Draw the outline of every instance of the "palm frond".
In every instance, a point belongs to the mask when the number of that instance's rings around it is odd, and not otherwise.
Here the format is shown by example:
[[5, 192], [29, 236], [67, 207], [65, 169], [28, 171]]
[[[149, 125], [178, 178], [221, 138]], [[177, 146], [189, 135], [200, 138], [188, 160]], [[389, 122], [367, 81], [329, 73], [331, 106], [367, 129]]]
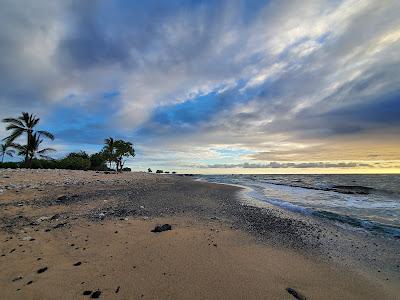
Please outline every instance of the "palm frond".
[[6, 130], [12, 130], [17, 129], [23, 130], [27, 129], [23, 126], [13, 124], [9, 124], [11, 125], [6, 126]]
[[29, 113], [26, 112], [22, 112], [20, 117], [17, 118], [25, 124], [28, 125], [30, 122], [30, 117], [31, 117]]
[[10, 123], [14, 125], [24, 127], [24, 123], [19, 120], [20, 119], [12, 118], [5, 118], [1, 121], [5, 123]]
[[23, 150], [27, 149], [26, 145], [21, 145], [16, 143], [13, 143], [9, 145], [19, 151], [23, 151]]
[[54, 140], [54, 138], [55, 138], [53, 134], [47, 131], [39, 130], [41, 131], [38, 131], [36, 132], [40, 134], [38, 135], [42, 135], [50, 139], [50, 140]]
[[37, 125], [40, 120], [40, 118], [36, 118], [36, 116], [32, 116], [31, 125], [32, 128]]
[[13, 141], [23, 134], [24, 131], [20, 129], [15, 129], [9, 136], [3, 139], [3, 141], [4, 141], [8, 144], [14, 143], [13, 142]]
[[55, 152], [56, 150], [52, 148], [45, 148], [39, 151], [37, 151], [38, 154], [42, 154], [48, 152]]

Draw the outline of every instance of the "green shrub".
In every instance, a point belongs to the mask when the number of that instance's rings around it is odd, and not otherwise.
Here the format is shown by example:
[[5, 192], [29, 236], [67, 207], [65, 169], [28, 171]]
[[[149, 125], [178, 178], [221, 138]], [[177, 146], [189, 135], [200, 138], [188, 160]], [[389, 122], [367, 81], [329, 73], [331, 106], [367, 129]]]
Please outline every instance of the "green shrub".
[[106, 157], [103, 152], [98, 152], [100, 153], [95, 153], [90, 156], [90, 169], [93, 170], [97, 170], [101, 171], [108, 170], [108, 168], [106, 164]]
[[53, 160], [49, 159], [50, 160], [42, 159], [33, 159], [31, 164], [30, 168], [35, 169], [53, 169], [58, 168], [58, 166], [59, 162], [57, 160]]
[[58, 162], [58, 167], [62, 169], [82, 170], [88, 170], [90, 167], [90, 159], [88, 158], [81, 157], [72, 155], [68, 155], [68, 156], [62, 159]]
[[7, 168], [14, 169], [19, 168], [21, 163], [19, 162], [0, 162], [0, 168], [6, 169]]

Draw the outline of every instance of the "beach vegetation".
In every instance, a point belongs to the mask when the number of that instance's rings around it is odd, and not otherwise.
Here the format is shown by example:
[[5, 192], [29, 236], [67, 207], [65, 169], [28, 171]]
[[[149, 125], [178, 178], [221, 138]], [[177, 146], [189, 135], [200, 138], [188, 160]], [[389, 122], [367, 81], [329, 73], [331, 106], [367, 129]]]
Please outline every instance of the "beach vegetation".
[[47, 153], [55, 151], [55, 149], [47, 147], [42, 149], [40, 146], [43, 142], [42, 135], [38, 132], [33, 133], [29, 135], [28, 143], [26, 145], [22, 145], [15, 143], [11, 143], [12, 147], [16, 149], [18, 155], [25, 157], [25, 165], [29, 168], [32, 164], [33, 159], [39, 158], [44, 159], [50, 159]]
[[83, 151], [79, 151], [81, 152], [74, 152], [70, 153], [64, 158], [59, 161], [60, 168], [65, 169], [82, 170], [86, 170], [90, 169], [91, 163], [89, 155], [85, 152]]
[[[16, 118], [4, 118], [2, 122], [6, 123], [6, 130], [11, 131], [10, 135], [3, 139], [5, 143], [10, 145], [18, 151], [18, 155], [23, 155], [25, 164], [28, 168], [31, 165], [32, 161], [37, 155], [41, 157], [45, 157], [47, 152], [49, 152], [53, 149], [49, 148], [45, 148], [39, 151], [39, 146], [43, 141], [42, 136], [54, 141], [54, 135], [48, 131], [40, 130], [35, 130], [40, 120], [37, 116], [26, 112], [22, 112], [20, 116]], [[26, 144], [21, 145], [21, 144], [15, 142], [16, 140], [25, 135]]]
[[12, 149], [12, 145], [9, 143], [4, 143], [0, 145], [0, 150], [1, 160], [2, 164], [4, 161], [4, 157], [7, 156], [13, 157], [14, 153], [15, 155], [15, 151], [16, 150]]
[[118, 140], [116, 141], [115, 142], [115, 159], [116, 169], [117, 171], [121, 171], [125, 162], [125, 159], [131, 156], [134, 157], [135, 155], [135, 151], [131, 142], [127, 142], [122, 140]]
[[106, 155], [101, 151], [102, 152], [95, 153], [91, 155], [90, 156], [90, 169], [99, 171], [102, 170], [108, 170], [108, 168], [106, 164], [107, 160]]
[[106, 160], [109, 164], [109, 168], [113, 167], [112, 166], [112, 164], [115, 160], [115, 142], [113, 138], [111, 137], [104, 139], [104, 144], [105, 144], [103, 148], [103, 152], [106, 158]]
[[[111, 137], [105, 139], [103, 148], [100, 152], [89, 155], [86, 151], [73, 152], [60, 159], [54, 159], [49, 156], [49, 153], [55, 151], [52, 147], [42, 147], [45, 138], [47, 139], [54, 140], [54, 135], [48, 131], [36, 129], [41, 119], [35, 115], [22, 111], [21, 115], [15, 118], [5, 118], [1, 121], [6, 123], [6, 130], [11, 132], [8, 136], [3, 139], [4, 143], [0, 147], [0, 168], [34, 168], [88, 170], [93, 170], [102, 171], [111, 170], [113, 163], [117, 171], [130, 171], [130, 168], [124, 168], [124, 164], [127, 158], [135, 156], [135, 151], [131, 142], [120, 140], [116, 140]], [[3, 162], [6, 156], [13, 157], [15, 154], [24, 158], [22, 162]], [[26, 142], [23, 144], [24, 138]]]

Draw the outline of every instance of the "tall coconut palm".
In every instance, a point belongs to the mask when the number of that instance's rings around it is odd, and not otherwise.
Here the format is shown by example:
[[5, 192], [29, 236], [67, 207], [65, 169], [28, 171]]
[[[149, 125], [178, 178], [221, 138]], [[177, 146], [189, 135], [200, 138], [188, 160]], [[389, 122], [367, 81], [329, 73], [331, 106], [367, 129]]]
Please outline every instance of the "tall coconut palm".
[[15, 144], [11, 145], [18, 151], [18, 155], [23, 155], [28, 158], [28, 166], [30, 167], [33, 159], [37, 157], [39, 157], [45, 159], [50, 159], [50, 157], [46, 154], [49, 152], [55, 151], [55, 149], [49, 148], [47, 148], [39, 149], [41, 144], [42, 144], [43, 140], [40, 133], [36, 132], [31, 135], [27, 145], [23, 145]]
[[[39, 130], [35, 130], [36, 125], [39, 123], [40, 119], [36, 115], [30, 114], [26, 112], [22, 112], [21, 116], [14, 118], [6, 118], [2, 120], [4, 123], [8, 123], [5, 130], [12, 130], [11, 134], [3, 140], [7, 143], [11, 144], [19, 137], [26, 134], [27, 148], [29, 148], [28, 146], [30, 141], [33, 141], [32, 137], [36, 133], [40, 135], [50, 139], [50, 140], [54, 140], [54, 135], [47, 131]], [[27, 151], [25, 151], [25, 163], [27, 164], [29, 159], [29, 155]]]
[[0, 145], [0, 154], [2, 158], [1, 160], [2, 164], [4, 161], [4, 157], [7, 155], [12, 157], [14, 155], [15, 151], [13, 149], [9, 149], [13, 146], [12, 145], [8, 143], [5, 143]]
[[104, 139], [105, 146], [103, 147], [103, 151], [109, 163], [111, 169], [111, 165], [115, 160], [115, 142], [113, 138], [111, 137]]

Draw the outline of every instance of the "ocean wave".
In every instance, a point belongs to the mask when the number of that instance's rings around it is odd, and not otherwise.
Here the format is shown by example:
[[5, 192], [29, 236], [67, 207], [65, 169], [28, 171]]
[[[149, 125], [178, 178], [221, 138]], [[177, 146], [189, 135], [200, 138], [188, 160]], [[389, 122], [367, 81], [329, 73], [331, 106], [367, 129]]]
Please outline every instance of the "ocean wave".
[[313, 215], [323, 218], [338, 222], [347, 224], [352, 226], [361, 228], [378, 233], [383, 233], [399, 238], [400, 236], [400, 227], [379, 223], [350, 216], [346, 215], [343, 215], [332, 212], [320, 210], [321, 211], [313, 211]]
[[[282, 186], [287, 186], [291, 187], [308, 189], [313, 190], [324, 191], [328, 191], [335, 192], [343, 194], [351, 194], [368, 195], [374, 192], [378, 194], [379, 190], [374, 188], [365, 186], [357, 185], [344, 185], [322, 186], [324, 185], [317, 186], [303, 185], [299, 184], [287, 183], [277, 182], [268, 180], [263, 182], [265, 183]], [[380, 190], [381, 193], [390, 194], [390, 192], [385, 190]], [[293, 182], [301, 182], [301, 180], [297, 180]]]

